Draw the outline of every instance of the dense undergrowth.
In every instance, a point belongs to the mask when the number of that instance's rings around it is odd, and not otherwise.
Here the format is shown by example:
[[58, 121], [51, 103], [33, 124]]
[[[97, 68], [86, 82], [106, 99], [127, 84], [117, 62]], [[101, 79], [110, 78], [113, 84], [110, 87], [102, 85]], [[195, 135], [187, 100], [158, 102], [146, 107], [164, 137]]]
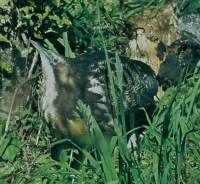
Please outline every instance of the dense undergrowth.
[[[199, 125], [200, 114], [199, 109], [200, 79], [198, 65], [196, 70], [191, 78], [185, 80], [180, 82], [177, 87], [172, 87], [168, 89], [162, 99], [158, 102], [156, 111], [154, 112], [153, 119], [149, 121], [145, 131], [144, 137], [138, 143], [138, 147], [127, 148], [123, 132], [120, 128], [116, 128], [118, 136], [112, 138], [111, 143], [107, 143], [103, 135], [96, 122], [92, 117], [90, 108], [85, 105], [81, 102], [78, 105], [78, 110], [84, 117], [91, 126], [91, 135], [96, 145], [95, 150], [92, 154], [84, 150], [68, 150], [68, 157], [61, 162], [57, 162], [52, 159], [50, 155], [50, 149], [53, 144], [53, 139], [47, 126], [43, 122], [38, 113], [34, 113], [30, 111], [23, 111], [18, 121], [12, 122], [9, 132], [4, 137], [5, 121], [1, 121], [1, 170], [0, 177], [2, 183], [83, 183], [163, 183], [199, 183], [200, 160], [198, 148], [200, 140]], [[79, 151], [85, 155], [85, 159], [80, 170], [76, 170], [71, 167], [73, 156]]]
[[[148, 114], [145, 109], [141, 109], [146, 113], [148, 123], [145, 127], [144, 137], [138, 140], [137, 147], [127, 148], [126, 137], [127, 136], [123, 129], [124, 125], [124, 119], [123, 98], [117, 103], [113, 97], [114, 103], [117, 107], [119, 115], [115, 128], [117, 136], [112, 137], [112, 142], [108, 143], [95, 120], [92, 116], [90, 108], [80, 101], [77, 106], [77, 110], [84, 118], [90, 126], [91, 139], [96, 143], [92, 153], [82, 149], [70, 149], [66, 150], [68, 154], [59, 163], [51, 158], [51, 149], [53, 145], [70, 140], [58, 140], [52, 136], [51, 130], [48, 125], [43, 119], [40, 110], [34, 110], [26, 107], [20, 114], [17, 120], [10, 120], [2, 117], [0, 121], [0, 183], [41, 183], [45, 184], [50, 183], [95, 183], [126, 183], [149, 184], [192, 183], [196, 184], [200, 183], [200, 153], [198, 148], [200, 147], [200, 108], [199, 100], [200, 90], [200, 67], [198, 62], [195, 71], [187, 78], [181, 77], [178, 84], [167, 89], [163, 97], [155, 104], [156, 108], [153, 114]], [[123, 43], [127, 42], [128, 37], [123, 33], [127, 25], [120, 26], [123, 22], [116, 23], [120, 13], [111, 11], [112, 3], [105, 11], [101, 1], [98, 9], [100, 12], [94, 13], [93, 11], [97, 4], [89, 1], [75, 1], [68, 4], [73, 7], [78, 8], [73, 11], [69, 9], [65, 11], [64, 1], [59, 0], [44, 4], [40, 10], [36, 1], [25, 1], [7, 6], [2, 16], [8, 20], [2, 29], [0, 39], [2, 48], [11, 48], [15, 47], [19, 50], [23, 32], [26, 36], [45, 42], [50, 49], [59, 50], [62, 55], [74, 57], [68, 43], [75, 53], [83, 52], [92, 48], [106, 46], [109, 51], [114, 46], [116, 48]], [[127, 16], [141, 11], [147, 6], [152, 5], [159, 7], [160, 3], [163, 5], [164, 1], [145, 1], [139, 2], [134, 1], [123, 5]], [[12, 74], [14, 60], [1, 62], [0, 66], [2, 72]], [[74, 157], [78, 152], [83, 154], [85, 158], [81, 165], [80, 169], [74, 169], [72, 165]], [[13, 32], [12, 24], [7, 14], [20, 13]], [[123, 67], [117, 72], [118, 88], [122, 90], [122, 81], [120, 77], [123, 72]], [[184, 9], [187, 13], [192, 8], [187, 9], [187, 1], [183, 2], [179, 1], [181, 13]], [[21, 61], [25, 66], [28, 56], [27, 51], [20, 55]], [[192, 5], [194, 11], [199, 11], [200, 5], [197, 0]], [[116, 56], [116, 65], [120, 68], [120, 59]], [[119, 25], [118, 33], [116, 33], [114, 25]], [[112, 76], [110, 71], [108, 79], [113, 80]], [[114, 87], [111, 87], [113, 96], [115, 93]], [[53, 46], [54, 40], [49, 39], [53, 37], [57, 42]], [[66, 37], [66, 31], [68, 33], [69, 43]], [[88, 22], [95, 22], [96, 24], [88, 24]], [[40, 93], [37, 86], [36, 93]], [[60, 17], [67, 17], [65, 20]], [[107, 20], [111, 16], [112, 20]], [[85, 7], [83, 12], [80, 10]], [[47, 23], [49, 20], [52, 24]], [[67, 14], [59, 14], [64, 12]], [[119, 8], [119, 5], [114, 5]]]

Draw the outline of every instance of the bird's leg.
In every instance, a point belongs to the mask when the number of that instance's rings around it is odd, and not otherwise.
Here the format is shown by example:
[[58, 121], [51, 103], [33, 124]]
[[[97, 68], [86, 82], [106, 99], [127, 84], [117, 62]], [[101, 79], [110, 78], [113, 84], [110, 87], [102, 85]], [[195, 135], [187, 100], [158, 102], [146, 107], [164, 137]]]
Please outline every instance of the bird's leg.
[[137, 137], [137, 131], [133, 130], [137, 127], [136, 126], [135, 111], [131, 111], [133, 112], [129, 112], [128, 115], [127, 129], [128, 133], [130, 131], [135, 131], [130, 133], [127, 135], [128, 140], [128, 144], [127, 147], [129, 148], [133, 147], [135, 148], [137, 144], [137, 139], [136, 141]]

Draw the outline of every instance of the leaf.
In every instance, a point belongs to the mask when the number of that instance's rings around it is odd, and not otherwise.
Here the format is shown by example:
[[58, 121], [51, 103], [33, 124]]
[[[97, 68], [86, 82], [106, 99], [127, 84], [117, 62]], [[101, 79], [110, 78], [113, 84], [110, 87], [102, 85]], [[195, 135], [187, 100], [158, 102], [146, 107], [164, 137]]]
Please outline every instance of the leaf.
[[4, 153], [7, 147], [11, 140], [11, 137], [6, 138], [2, 137], [0, 143], [0, 157], [1, 155], [1, 158]]
[[194, 8], [195, 10], [200, 8], [200, 1], [198, 0], [193, 0], [192, 3], [193, 10]]
[[10, 73], [13, 71], [13, 63], [11, 61], [7, 60], [0, 60], [0, 69], [2, 69]]
[[134, 9], [127, 11], [125, 15], [126, 17], [127, 18], [135, 14], [140, 13], [144, 11], [144, 7], [142, 6], [140, 7], [138, 7]]
[[8, 6], [9, 2], [9, 0], [1, 0], [0, 4], [0, 8], [5, 8], [3, 7]]
[[21, 144], [19, 140], [15, 138], [12, 138], [10, 143], [11, 144], [7, 145], [7, 147], [4, 153], [3, 154], [2, 158], [5, 160], [12, 161], [14, 161], [17, 155], [21, 150]]
[[53, 4], [58, 7], [59, 5], [60, 7], [61, 1], [61, 0], [52, 0]]
[[117, 174], [113, 164], [111, 148], [110, 149], [110, 145], [106, 140], [106, 139], [103, 134], [103, 133], [100, 128], [96, 121], [92, 115], [92, 113], [90, 107], [86, 105], [80, 100], [79, 99], [77, 106], [77, 111], [79, 111], [79, 114], [83, 116], [84, 117], [84, 121], [91, 125], [91, 136], [94, 141], [94, 145], [95, 145], [99, 154], [101, 158], [103, 171], [105, 175], [105, 179], [106, 183], [117, 180]]
[[34, 8], [29, 6], [25, 6], [19, 9], [19, 10], [22, 14], [22, 12], [26, 15], [30, 14], [29, 13], [29, 12], [33, 12], [34, 10]]
[[52, 43], [47, 39], [44, 40], [46, 44], [47, 44], [49, 49], [55, 51], [57, 53], [58, 53], [56, 49]]
[[63, 44], [64, 42], [65, 52], [65, 57], [74, 58], [75, 58], [75, 55], [72, 51], [68, 40], [68, 36], [67, 32], [64, 32], [63, 35], [63, 42], [64, 40]]
[[153, 166], [153, 170], [155, 181], [156, 184], [160, 183], [159, 182], [158, 169], [159, 158], [157, 154], [155, 153], [153, 153], [153, 164], [152, 162]]
[[5, 42], [9, 44], [12, 43], [5, 37], [7, 36], [3, 36], [1, 33], [0, 36], [0, 42]]
[[0, 183], [3, 184], [8, 184], [8, 182], [4, 180], [0, 180]]

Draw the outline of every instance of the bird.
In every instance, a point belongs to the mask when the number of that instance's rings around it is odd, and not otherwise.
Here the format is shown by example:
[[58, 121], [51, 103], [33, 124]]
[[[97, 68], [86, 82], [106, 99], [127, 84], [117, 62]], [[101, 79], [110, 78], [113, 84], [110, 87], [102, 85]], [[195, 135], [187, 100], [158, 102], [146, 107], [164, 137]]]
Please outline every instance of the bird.
[[[67, 58], [53, 51], [46, 49], [36, 42], [31, 40], [32, 45], [36, 48], [41, 58], [41, 61], [44, 85], [43, 89], [42, 108], [46, 120], [51, 123], [54, 130], [62, 137], [68, 138], [81, 147], [88, 147], [90, 138], [88, 136], [88, 128], [86, 123], [82, 118], [77, 118], [75, 113], [77, 101], [81, 100], [90, 107], [92, 114], [104, 133], [113, 135], [114, 130], [112, 122], [114, 118], [113, 111], [113, 102], [110, 88], [110, 84], [108, 74], [108, 70], [106, 57], [104, 51], [97, 51], [89, 53], [85, 53], [80, 55], [75, 58]], [[123, 56], [119, 56], [123, 70], [123, 95], [125, 112], [132, 112], [141, 107], [146, 107], [152, 104], [158, 88], [158, 83], [154, 71], [146, 64], [140, 61], [130, 59]], [[113, 53], [108, 53], [109, 61], [113, 77], [116, 76], [117, 70], [115, 56]], [[116, 83], [116, 78], [114, 77], [113, 79], [115, 87], [118, 91]]]

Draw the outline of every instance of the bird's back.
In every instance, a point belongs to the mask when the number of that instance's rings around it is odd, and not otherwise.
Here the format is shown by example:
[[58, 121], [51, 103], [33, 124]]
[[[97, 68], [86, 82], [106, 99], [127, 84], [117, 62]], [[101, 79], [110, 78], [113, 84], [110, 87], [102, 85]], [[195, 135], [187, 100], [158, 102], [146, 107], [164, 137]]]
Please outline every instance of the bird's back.
[[[122, 69], [123, 79], [123, 85], [124, 97], [127, 104], [127, 109], [132, 109], [130, 108], [145, 106], [153, 102], [153, 96], [157, 94], [158, 83], [155, 75], [153, 70], [149, 66], [144, 63], [140, 61], [130, 59], [126, 57], [120, 56], [120, 61], [122, 65], [123, 71]], [[70, 62], [72, 67], [75, 72], [79, 77], [80, 87], [84, 84], [83, 88], [84, 88], [86, 94], [88, 93], [92, 93], [95, 95], [99, 96], [102, 90], [106, 90], [107, 96], [110, 96], [109, 85], [110, 87], [108, 76], [108, 72], [106, 60], [104, 52], [95, 52], [91, 53], [83, 54], [78, 57]], [[117, 79], [116, 78], [118, 70], [116, 64], [115, 54], [110, 54], [108, 55], [111, 68], [113, 76], [114, 83], [117, 91], [118, 87], [116, 83]], [[87, 95], [86, 99], [89, 99], [89, 95]]]
[[[110, 83], [108, 76], [108, 72], [106, 60], [104, 52], [94, 52], [81, 55], [75, 59], [68, 61], [72, 70], [72, 75], [74, 74], [77, 92], [77, 100], [80, 99], [86, 104], [89, 105], [95, 118], [99, 123], [104, 125], [108, 122], [112, 121], [113, 117], [113, 110]], [[155, 75], [152, 69], [146, 64], [136, 60], [132, 60], [121, 56], [120, 59], [122, 66], [123, 70], [122, 72], [123, 76], [122, 89], [123, 94], [125, 111], [133, 111], [140, 107], [146, 107], [153, 103], [154, 97], [157, 93], [158, 83], [156, 79]], [[116, 77], [118, 72], [116, 67], [116, 63], [115, 54], [109, 54], [109, 62], [111, 67], [114, 85], [115, 84], [116, 94], [119, 101], [120, 96], [120, 92]]]

